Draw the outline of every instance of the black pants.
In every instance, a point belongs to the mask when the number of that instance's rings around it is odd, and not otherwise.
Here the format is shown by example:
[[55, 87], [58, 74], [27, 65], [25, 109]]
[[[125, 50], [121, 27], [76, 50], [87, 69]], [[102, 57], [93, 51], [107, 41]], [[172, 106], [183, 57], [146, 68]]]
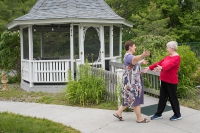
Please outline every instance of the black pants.
[[171, 104], [172, 110], [173, 108], [174, 116], [175, 114], [178, 118], [181, 114], [180, 113], [180, 108], [178, 99], [176, 91], [177, 91], [177, 84], [172, 84], [162, 81], [161, 82], [160, 94], [159, 101], [157, 110], [158, 111], [154, 114], [158, 116], [162, 115], [163, 112], [165, 108], [168, 98], [169, 98]]

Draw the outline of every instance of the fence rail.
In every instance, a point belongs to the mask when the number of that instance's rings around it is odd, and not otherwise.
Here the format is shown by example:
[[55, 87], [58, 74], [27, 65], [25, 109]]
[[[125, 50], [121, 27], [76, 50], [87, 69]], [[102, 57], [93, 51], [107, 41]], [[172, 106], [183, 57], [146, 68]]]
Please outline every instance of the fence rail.
[[112, 102], [116, 101], [117, 97], [116, 95], [117, 89], [117, 74], [106, 70], [101, 70], [99, 69], [101, 68], [91, 67], [91, 69], [92, 73], [96, 75], [97, 73], [98, 75], [100, 70], [101, 72], [102, 76], [105, 82], [106, 87], [106, 91], [105, 100], [110, 101], [114, 101]]
[[[156, 72], [148, 71], [147, 73], [143, 74], [142, 75], [144, 83], [144, 92], [151, 93], [149, 94], [159, 95], [160, 86], [160, 82], [159, 78], [160, 72]], [[113, 62], [109, 62], [109, 69], [110, 67], [109, 71], [114, 72], [116, 72], [117, 69], [124, 69], [124, 67], [122, 63]]]
[[[110, 70], [111, 71], [104, 70], [100, 70], [102, 71], [102, 75], [105, 81], [106, 88], [106, 92], [105, 99], [109, 101], [116, 101], [117, 99], [117, 94], [118, 76], [119, 75], [116, 71], [116, 70], [121, 69], [123, 69], [123, 64], [114, 62], [109, 62]], [[143, 74], [144, 89], [144, 93], [145, 92], [155, 95], [159, 95], [160, 82], [159, 77], [160, 72], [156, 72], [148, 71], [147, 73]], [[91, 71], [95, 74], [97, 74], [101, 68], [91, 67]]]

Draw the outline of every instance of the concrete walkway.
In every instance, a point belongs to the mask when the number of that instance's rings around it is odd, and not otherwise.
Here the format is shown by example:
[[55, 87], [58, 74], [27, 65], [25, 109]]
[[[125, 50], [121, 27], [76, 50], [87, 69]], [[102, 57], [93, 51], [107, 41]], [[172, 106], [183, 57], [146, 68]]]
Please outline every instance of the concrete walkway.
[[[41, 104], [35, 103], [13, 102], [0, 101], [0, 111], [2, 112], [6, 111], [27, 116], [35, 116], [39, 118], [46, 118], [53, 121], [61, 123], [65, 125], [70, 126], [81, 131], [83, 133], [200, 133], [200, 111], [181, 106], [182, 120], [174, 121], [170, 121], [169, 118], [173, 115], [173, 111], [168, 111], [163, 113], [163, 119], [155, 120], [149, 122], [151, 123], [136, 123], [136, 115], [132, 112], [124, 112], [123, 117], [126, 121], [120, 121], [113, 116], [114, 110], [110, 110], [96, 109], [76, 107], [57, 105]], [[159, 99], [145, 95], [145, 103], [142, 107], [150, 105], [157, 104]], [[143, 115], [144, 117], [149, 118], [150, 116]]]

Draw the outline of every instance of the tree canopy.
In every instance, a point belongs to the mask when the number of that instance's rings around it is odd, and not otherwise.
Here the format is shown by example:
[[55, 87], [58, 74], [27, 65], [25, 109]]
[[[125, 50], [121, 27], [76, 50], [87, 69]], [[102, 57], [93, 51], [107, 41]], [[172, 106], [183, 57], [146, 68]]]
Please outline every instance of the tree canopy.
[[176, 39], [179, 42], [195, 42], [200, 41], [199, 33], [200, 23], [200, 19], [199, 15], [200, 11], [200, 0], [164, 0], [166, 1], [160, 0], [109, 0], [105, 0], [117, 14], [134, 23], [133, 28], [128, 29], [124, 30], [123, 39], [127, 40], [142, 35], [158, 35], [162, 36], [169, 35]]
[[16, 18], [21, 16], [24, 15], [29, 12], [29, 11], [37, 1], [38, 0], [11, 0], [13, 1], [9, 0], [0, 0], [0, 34], [2, 34], [5, 29], [6, 31], [6, 25], [10, 22]]
[[[123, 40], [131, 39], [140, 35], [156, 35], [163, 36], [168, 35], [172, 36], [177, 39], [178, 42], [195, 42], [200, 41], [200, 37], [199, 33], [200, 27], [200, 0], [164, 0], [166, 1], [161, 0], [105, 0], [106, 3], [120, 16], [134, 23], [133, 28], [129, 28], [124, 30]], [[38, 0], [12, 0], [14, 1], [6, 0], [0, 0], [0, 35], [6, 30], [6, 24], [7, 24], [16, 18], [21, 16], [27, 13], [33, 6]]]
[[[161, 37], [169, 36], [179, 42], [200, 42], [200, 33], [199, 35], [200, 27], [200, 0], [164, 0], [166, 1], [160, 0], [105, 0], [106, 3], [120, 16], [134, 23], [134, 26], [131, 28], [123, 28], [123, 42], [127, 40], [134, 39], [141, 36], [163, 36]], [[13, 20], [29, 12], [30, 10], [37, 1], [38, 0], [12, 0], [14, 1], [6, 0], [0, 0], [0, 35], [4, 32], [3, 38], [1, 36], [0, 41], [2, 46], [0, 46], [1, 48], [6, 41], [2, 40], [7, 33], [6, 30], [6, 25]], [[17, 52], [11, 47], [10, 47], [11, 54]], [[12, 43], [14, 44], [18, 43], [17, 46], [20, 47], [19, 41]], [[14, 35], [13, 33], [9, 35]]]

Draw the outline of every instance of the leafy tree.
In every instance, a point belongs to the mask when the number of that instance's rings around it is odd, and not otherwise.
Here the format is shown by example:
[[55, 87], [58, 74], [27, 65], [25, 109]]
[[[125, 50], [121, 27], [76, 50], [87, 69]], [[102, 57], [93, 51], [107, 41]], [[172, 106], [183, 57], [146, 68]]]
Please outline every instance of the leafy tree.
[[175, 30], [174, 32], [179, 36], [176, 38], [182, 42], [199, 41], [200, 41], [200, 37], [199, 33], [200, 29], [200, 10], [196, 10], [196, 11], [185, 12], [183, 17], [180, 16], [179, 19], [181, 24], [179, 30]]
[[158, 6], [162, 11], [164, 18], [170, 17], [169, 18], [169, 20], [168, 27], [171, 28], [171, 35], [179, 42], [188, 42], [199, 41], [199, 17], [200, 2], [196, 0], [164, 0], [166, 1], [160, 0], [154, 0]]
[[21, 16], [27, 13], [37, 0], [15, 0], [11, 2], [10, 0], [0, 0], [0, 69], [2, 70], [9, 71], [16, 70], [12, 72], [18, 77], [18, 80], [20, 80], [21, 73], [20, 50], [20, 42], [19, 33], [17, 32], [6, 31], [6, 24], [7, 24], [16, 18]]
[[0, 35], [5, 29], [6, 31], [6, 24], [7, 24], [13, 20], [27, 13], [28, 13], [28, 12], [37, 1], [38, 0], [13, 0], [12, 2], [9, 0], [0, 0]]
[[169, 29], [167, 29], [167, 25], [168, 25], [169, 18], [162, 18], [162, 14], [161, 10], [157, 8], [156, 4], [151, 2], [148, 8], [147, 7], [147, 11], [142, 11], [138, 14], [133, 14], [131, 18], [134, 24], [134, 26], [132, 30], [134, 36], [148, 35], [159, 36], [164, 36], [168, 33]]
[[20, 44], [19, 33], [17, 32], [4, 31], [1, 36], [0, 47], [0, 69], [5, 71], [15, 70], [16, 70], [16, 73], [13, 71], [15, 74], [15, 75], [19, 77], [20, 80], [21, 70], [20, 53]]
[[106, 3], [120, 16], [130, 21], [131, 19], [130, 20], [132, 13], [138, 13], [139, 11], [147, 6], [149, 2], [148, 0], [105, 0]]
[[168, 18], [168, 17], [170, 18], [169, 23], [169, 27], [176, 27], [179, 23], [178, 15], [179, 16], [181, 14], [180, 9], [180, 4], [181, 0], [164, 0], [166, 1], [160, 0], [154, 0], [154, 1], [157, 5], [160, 10], [161, 8], [162, 13], [164, 17], [164, 18]]
[[[148, 7], [149, 1], [150, 0], [105, 0], [105, 1], [116, 13], [117, 14], [122, 17], [129, 21], [133, 22], [131, 17], [133, 13], [136, 14], [140, 12], [142, 10], [146, 10], [147, 5]], [[123, 30], [122, 39], [123, 37], [123, 44], [126, 40], [130, 40], [134, 35], [131, 30], [132, 30], [132, 28], [126, 27]]]

